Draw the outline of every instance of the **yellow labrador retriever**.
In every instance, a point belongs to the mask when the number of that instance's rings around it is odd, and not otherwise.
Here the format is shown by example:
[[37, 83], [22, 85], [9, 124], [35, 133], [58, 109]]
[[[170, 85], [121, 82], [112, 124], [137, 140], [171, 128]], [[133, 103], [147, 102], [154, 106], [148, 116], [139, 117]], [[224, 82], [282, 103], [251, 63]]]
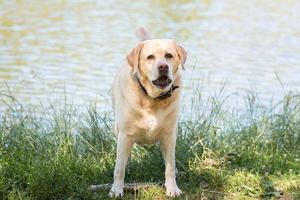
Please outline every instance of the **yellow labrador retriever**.
[[137, 34], [141, 41], [127, 56], [127, 66], [123, 66], [119, 71], [115, 77], [112, 89], [113, 97], [113, 104], [115, 119], [115, 132], [117, 139], [117, 155], [114, 173], [114, 181], [111, 189], [109, 193], [110, 197], [118, 197], [123, 195], [125, 170], [130, 153], [134, 143], [143, 144], [150, 144], [159, 142], [165, 163], [165, 180], [166, 194], [171, 197], [181, 195], [181, 191], [177, 186], [175, 174], [175, 155], [176, 133], [177, 122], [179, 111], [181, 76], [181, 70], [183, 69], [186, 58], [186, 51], [173, 40], [165, 39], [150, 39], [148, 32], [143, 28], [137, 29]]

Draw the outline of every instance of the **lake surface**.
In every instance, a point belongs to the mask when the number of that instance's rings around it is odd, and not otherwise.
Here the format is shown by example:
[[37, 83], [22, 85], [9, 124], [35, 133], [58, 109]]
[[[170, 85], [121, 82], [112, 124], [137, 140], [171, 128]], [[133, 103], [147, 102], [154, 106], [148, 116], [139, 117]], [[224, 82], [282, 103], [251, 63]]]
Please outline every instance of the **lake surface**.
[[188, 58], [185, 72], [184, 93], [186, 104], [190, 101], [193, 87], [201, 87], [197, 84], [202, 83], [204, 94], [214, 93], [226, 82], [227, 93], [235, 93], [242, 96], [249, 90], [254, 90], [264, 99], [268, 99], [274, 96], [283, 96], [288, 90], [300, 91], [300, 1], [296, 0], [261, 1], [257, 0], [227, 1], [212, 0], [198, 1], [179, 0], [175, 1], [127, 1], [32, 1], [10, 0], [0, 2], [0, 112], [4, 107], [6, 98], [3, 94], [11, 93], [19, 102], [28, 105], [34, 105], [58, 103], [71, 102], [79, 107], [84, 107], [95, 101], [100, 109], [105, 109], [110, 92], [110, 88], [114, 74], [120, 65], [125, 62], [126, 55], [136, 44], [135, 29], [142, 25], [148, 28], [154, 37], [175, 39], [188, 50]]

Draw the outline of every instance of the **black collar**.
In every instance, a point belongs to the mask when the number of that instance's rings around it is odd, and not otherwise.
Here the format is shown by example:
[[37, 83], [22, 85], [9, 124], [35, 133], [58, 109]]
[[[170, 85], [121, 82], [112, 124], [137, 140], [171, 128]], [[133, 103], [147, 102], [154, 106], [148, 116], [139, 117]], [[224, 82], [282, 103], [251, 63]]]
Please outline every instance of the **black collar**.
[[[173, 92], [178, 88], [180, 87], [178, 86], [174, 86], [176, 85], [172, 84], [171, 88], [166, 92], [160, 94], [158, 97], [154, 98], [154, 100], [163, 100], [168, 98], [171, 97]], [[138, 77], [136, 75], [136, 79], [139, 84], [139, 85], [145, 94], [151, 98], [148, 93], [144, 87], [141, 83]]]

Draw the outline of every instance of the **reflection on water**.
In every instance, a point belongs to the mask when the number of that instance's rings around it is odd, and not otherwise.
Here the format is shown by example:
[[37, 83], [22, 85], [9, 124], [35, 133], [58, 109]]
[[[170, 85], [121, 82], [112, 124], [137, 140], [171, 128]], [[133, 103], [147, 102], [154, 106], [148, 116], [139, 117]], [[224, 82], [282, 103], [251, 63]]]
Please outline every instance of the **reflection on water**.
[[[137, 43], [134, 33], [137, 26], [143, 25], [149, 28], [154, 36], [174, 38], [182, 44], [188, 50], [189, 56], [185, 74], [185, 91], [188, 95], [189, 88], [205, 76], [210, 73], [209, 83], [204, 82], [204, 92], [211, 92], [217, 89], [226, 79], [228, 91], [242, 93], [249, 89], [251, 85], [264, 97], [281, 94], [286, 90], [300, 90], [300, 4], [298, 0], [280, 1], [235, 1], [231, 0], [223, 1], [212, 0], [198, 1], [181, 0], [173, 1], [159, 0], [153, 1], [62, 1], [20, 1], [0, 1], [0, 93], [7, 93], [7, 85], [18, 100], [27, 104], [48, 103], [66, 96], [78, 106], [87, 105], [92, 101], [96, 101], [103, 106], [105, 99], [108, 95], [113, 76], [118, 67], [124, 62], [125, 54]], [[280, 77], [285, 89], [281, 87], [276, 75]]]

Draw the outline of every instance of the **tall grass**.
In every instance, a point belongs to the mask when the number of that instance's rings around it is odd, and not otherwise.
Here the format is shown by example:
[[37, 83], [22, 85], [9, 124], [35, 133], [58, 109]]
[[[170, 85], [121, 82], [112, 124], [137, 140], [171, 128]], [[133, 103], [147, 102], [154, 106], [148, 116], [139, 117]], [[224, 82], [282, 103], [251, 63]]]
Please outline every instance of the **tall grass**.
[[[237, 109], [228, 109], [231, 100], [221, 92], [204, 100], [200, 93], [196, 93], [189, 110], [193, 110], [189, 117], [184, 117], [179, 121], [176, 152], [178, 173], [177, 177], [179, 185], [185, 192], [181, 199], [237, 199], [260, 198], [300, 198], [300, 95], [291, 93], [286, 95], [282, 100], [273, 106], [267, 106], [260, 102], [255, 94], [249, 93], [245, 99], [244, 112]], [[107, 191], [91, 192], [86, 189], [91, 184], [112, 183], [116, 146], [112, 127], [113, 121], [111, 112], [98, 113], [94, 106], [89, 107], [86, 111], [79, 111], [73, 106], [66, 103], [61, 106], [51, 107], [37, 110], [23, 106], [14, 99], [6, 102], [6, 111], [1, 115], [0, 126], [0, 199], [108, 199]], [[126, 182], [164, 182], [164, 166], [161, 154], [157, 145], [134, 146], [127, 169]], [[124, 199], [166, 199], [162, 187], [152, 187], [133, 193], [127, 193]]]

